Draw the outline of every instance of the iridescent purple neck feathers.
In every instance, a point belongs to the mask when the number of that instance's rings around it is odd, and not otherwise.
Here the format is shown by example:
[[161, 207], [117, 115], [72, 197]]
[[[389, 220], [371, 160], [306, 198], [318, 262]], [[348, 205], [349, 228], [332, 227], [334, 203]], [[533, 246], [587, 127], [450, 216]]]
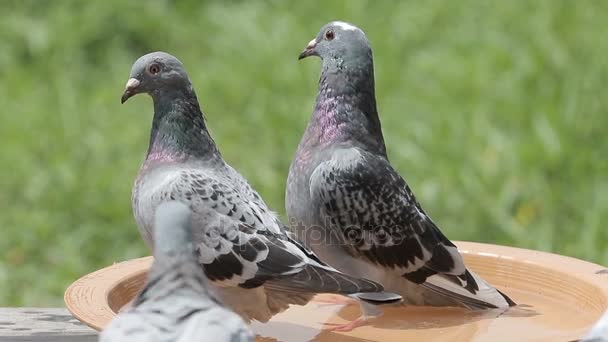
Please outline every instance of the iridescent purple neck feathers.
[[373, 62], [370, 54], [369, 59], [356, 65], [345, 63], [339, 60], [335, 60], [324, 63], [319, 85], [319, 91], [312, 116], [302, 141], [308, 148], [318, 145], [322, 146], [349, 141], [359, 144], [377, 153], [385, 154], [385, 146], [377, 111], [374, 88]]
[[148, 151], [146, 160], [163, 162], [182, 161], [189, 158], [202, 159], [214, 159], [221, 158], [218, 150], [206, 127], [204, 118], [195, 93], [191, 85], [180, 89], [161, 89], [152, 94], [154, 101], [154, 115]]
[[331, 95], [331, 89], [325, 89], [320, 92], [313, 113], [311, 123], [314, 123], [311, 128], [320, 144], [327, 144], [340, 139], [340, 136], [344, 134], [346, 123], [342, 120], [341, 115], [337, 108], [339, 106], [340, 98]]

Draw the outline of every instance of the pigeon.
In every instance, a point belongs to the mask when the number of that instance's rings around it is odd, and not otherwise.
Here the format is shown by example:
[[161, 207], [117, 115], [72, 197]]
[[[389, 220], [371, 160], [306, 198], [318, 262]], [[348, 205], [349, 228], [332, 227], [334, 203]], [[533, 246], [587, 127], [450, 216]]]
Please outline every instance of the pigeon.
[[173, 201], [160, 204], [156, 211], [154, 229], [155, 243], [154, 262], [149, 272], [146, 284], [128, 309], [118, 314], [100, 336], [100, 342], [114, 342], [129, 341], [133, 342], [205, 341], [253, 342], [253, 335], [242, 319], [235, 313], [227, 309], [207, 291], [207, 281], [198, 263], [192, 242], [191, 212], [185, 204]]
[[600, 319], [581, 341], [582, 342], [608, 342], [608, 309]]
[[134, 64], [121, 101], [123, 103], [136, 94], [147, 93], [153, 98], [154, 113], [147, 155], [136, 179], [132, 193], [132, 209], [140, 233], [150, 248], [154, 249], [152, 231], [154, 210], [163, 202], [177, 200], [187, 204], [193, 213], [193, 239], [198, 261], [210, 283], [210, 291], [224, 303], [248, 322], [252, 320], [266, 322], [274, 315], [288, 308], [290, 304], [305, 305], [316, 293], [332, 293], [358, 296], [374, 305], [399, 300], [400, 296], [383, 292], [383, 287], [375, 282], [346, 275], [323, 263], [289, 232], [287, 228], [269, 208], [261, 197], [239, 173], [224, 161], [208, 130], [194, 90], [183, 65], [176, 57], [164, 52], [153, 52], [139, 58]]
[[[507, 308], [516, 303], [465, 267], [462, 257], [455, 246], [424, 211], [406, 182], [389, 162], [376, 106], [372, 50], [364, 32], [353, 24], [337, 21], [326, 24], [299, 55], [299, 60], [313, 55], [321, 58], [322, 66], [318, 93], [311, 118], [298, 146], [288, 174], [286, 193], [286, 209], [294, 234], [323, 261], [348, 275], [365, 277], [383, 284], [386, 291], [403, 295], [405, 305], [456, 306], [472, 309]], [[364, 319], [351, 322], [364, 324]]]

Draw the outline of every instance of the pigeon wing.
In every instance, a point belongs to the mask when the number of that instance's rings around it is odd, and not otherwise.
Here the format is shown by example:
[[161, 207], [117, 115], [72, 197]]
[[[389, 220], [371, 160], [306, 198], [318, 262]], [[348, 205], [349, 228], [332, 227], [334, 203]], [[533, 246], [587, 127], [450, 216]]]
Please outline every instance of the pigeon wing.
[[484, 308], [497, 306], [478, 298], [479, 289], [497, 292], [466, 268], [462, 258], [455, 245], [447, 239], [422, 209], [406, 182], [392, 167], [386, 158], [365, 151], [354, 147], [336, 149], [332, 154], [332, 158], [318, 165], [313, 172], [310, 179], [310, 198], [320, 210], [320, 215], [329, 219], [331, 228], [337, 231], [337, 235], [343, 239], [340, 244], [352, 256], [365, 259], [374, 264], [400, 272], [403, 277], [410, 281], [421, 285], [434, 292], [454, 298], [465, 305], [474, 308]]
[[265, 207], [243, 195], [228, 184], [196, 170], [182, 171], [171, 188], [171, 198], [189, 203], [194, 213], [195, 244], [199, 262], [203, 266], [205, 274], [210, 281], [248, 288], [264, 285], [279, 290], [296, 292], [300, 291], [342, 293], [375, 292], [382, 291], [382, 286], [374, 282], [345, 275], [307, 255], [308, 251], [288, 236], [274, 214], [270, 215]]

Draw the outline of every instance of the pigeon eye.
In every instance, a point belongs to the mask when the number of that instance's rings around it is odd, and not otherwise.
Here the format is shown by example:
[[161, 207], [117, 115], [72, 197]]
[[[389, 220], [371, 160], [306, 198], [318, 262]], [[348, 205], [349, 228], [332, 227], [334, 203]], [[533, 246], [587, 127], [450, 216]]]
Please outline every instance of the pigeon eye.
[[335, 35], [333, 31], [331, 30], [327, 30], [325, 33], [325, 39], [329, 41], [333, 40], [335, 37]]
[[160, 71], [160, 66], [158, 64], [154, 63], [148, 67], [149, 74], [155, 75], [159, 73]]

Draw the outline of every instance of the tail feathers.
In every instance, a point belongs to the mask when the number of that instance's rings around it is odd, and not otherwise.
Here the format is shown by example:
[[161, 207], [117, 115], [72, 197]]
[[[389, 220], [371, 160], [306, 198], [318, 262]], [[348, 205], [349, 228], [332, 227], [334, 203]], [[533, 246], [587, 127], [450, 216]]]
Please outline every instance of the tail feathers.
[[358, 293], [351, 295], [351, 297], [366, 302], [370, 304], [377, 305], [392, 304], [401, 302], [403, 300], [402, 296], [394, 293], [388, 292], [375, 292], [373, 293]]
[[[517, 304], [507, 296], [490, 285], [473, 272], [467, 271], [466, 281], [454, 281], [453, 277], [438, 274], [430, 277], [421, 285], [430, 291], [441, 295], [446, 301], [450, 301], [454, 304], [476, 310], [484, 309], [507, 308]], [[470, 290], [476, 288], [474, 292]], [[471, 284], [472, 280], [475, 284]]]
[[353, 277], [342, 273], [332, 268], [319, 265], [315, 265], [309, 264], [301, 271], [295, 274], [288, 275], [270, 280], [264, 284], [267, 288], [282, 291], [301, 291], [317, 293], [352, 294], [382, 292], [384, 289], [382, 285], [367, 279]]
[[385, 292], [379, 293], [370, 293], [350, 295], [350, 297], [360, 300], [359, 304], [362, 311], [362, 316], [367, 318], [378, 317], [383, 314], [383, 309], [380, 307], [383, 305], [399, 303], [403, 301], [403, 298], [399, 295], [393, 293]]
[[501, 291], [497, 289], [496, 290], [505, 300], [508, 303], [509, 307], [512, 307], [517, 305], [513, 300]]

